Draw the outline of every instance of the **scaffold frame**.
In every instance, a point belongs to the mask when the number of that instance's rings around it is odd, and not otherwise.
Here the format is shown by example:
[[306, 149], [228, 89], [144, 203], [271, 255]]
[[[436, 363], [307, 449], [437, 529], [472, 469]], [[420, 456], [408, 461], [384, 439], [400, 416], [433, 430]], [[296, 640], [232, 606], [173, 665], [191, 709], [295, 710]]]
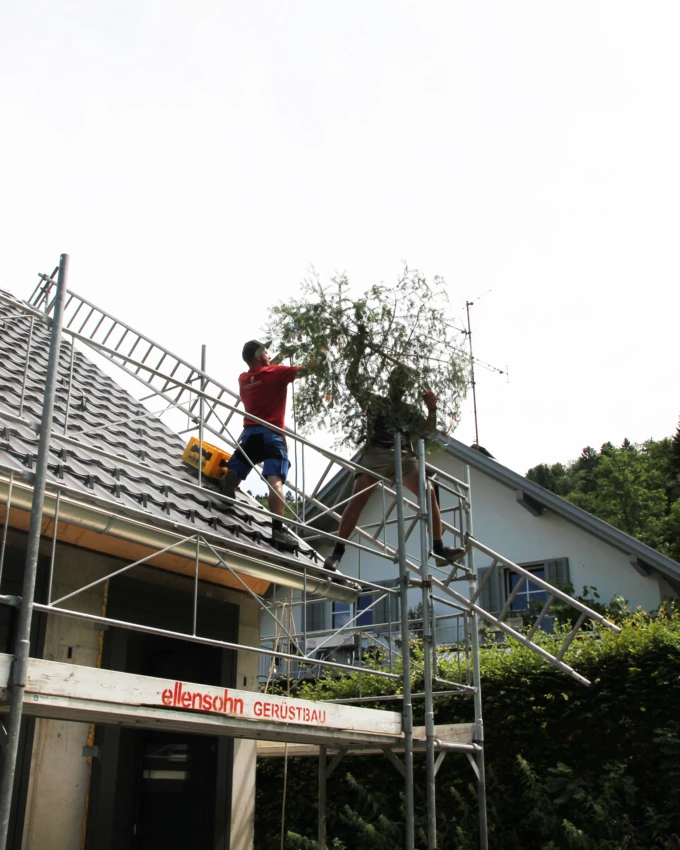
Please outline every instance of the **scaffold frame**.
[[[402, 735], [378, 748], [404, 777], [406, 808], [405, 849], [414, 850], [413, 752], [424, 750], [427, 762], [427, 798], [428, 850], [437, 847], [436, 774], [446, 753], [463, 752], [469, 760], [477, 782], [480, 822], [479, 847], [488, 850], [479, 628], [482, 621], [530, 649], [554, 667], [584, 684], [588, 681], [564, 661], [565, 653], [587, 619], [616, 630], [616, 626], [588, 607], [483, 544], [474, 537], [470, 470], [468, 464], [462, 481], [427, 463], [422, 439], [418, 445], [419, 471], [419, 501], [406, 497], [402, 483], [400, 450], [395, 452], [395, 484], [294, 432], [263, 423], [302, 447], [302, 486], [290, 485], [302, 509], [286, 522], [307, 538], [330, 544], [342, 538], [307, 521], [307, 505], [336, 522], [350, 497], [328, 505], [321, 500], [322, 487], [334, 467], [352, 473], [369, 472], [382, 496], [383, 516], [377, 524], [356, 527], [356, 538], [344, 542], [360, 554], [364, 552], [398, 565], [398, 579], [394, 588], [362, 580], [339, 580], [320, 567], [304, 565], [282, 555], [275, 567], [262, 561], [247, 544], [227, 545], [223, 539], [174, 523], [172, 530], [129, 508], [122, 512], [112, 497], [109, 505], [87, 503], [70, 487], [47, 480], [47, 458], [53, 426], [52, 411], [57, 377], [67, 383], [67, 404], [60, 442], [81, 445], [86, 431], [68, 432], [75, 344], [110, 361], [151, 391], [137, 401], [160, 400], [166, 405], [160, 415], [173, 410], [185, 415], [198, 438], [201, 461], [206, 432], [233, 448], [238, 443], [230, 422], [240, 412], [238, 394], [206, 374], [204, 346], [199, 369], [67, 288], [69, 257], [64, 254], [52, 275], [43, 275], [27, 303], [0, 293], [0, 301], [13, 311], [0, 321], [28, 321], [30, 328], [16, 421], [25, 422], [23, 414], [35, 325], [50, 329], [50, 347], [35, 472], [20, 473], [0, 461], [0, 502], [6, 506], [0, 548], [1, 578], [12, 509], [31, 510], [24, 589], [21, 598], [2, 596], [0, 603], [19, 608], [18, 640], [6, 686], [10, 695], [9, 742], [0, 787], [0, 850], [5, 848], [18, 735], [29, 666], [27, 634], [33, 611], [154, 633], [231, 650], [252, 652], [281, 661], [343, 672], [360, 670], [367, 675], [401, 682]], [[64, 605], [74, 596], [146, 562], [162, 552], [176, 551], [195, 560], [193, 634], [180, 633], [82, 612]], [[374, 608], [385, 598], [399, 598], [400, 623], [389, 622], [389, 670], [313, 658], [308, 643], [318, 633], [307, 630], [307, 601], [331, 598], [354, 602], [362, 594], [380, 595], [369, 606]], [[199, 635], [197, 627], [199, 565], [206, 562], [227, 571], [284, 632], [288, 650], [221, 641]], [[66, 516], [75, 523], [96, 523], [107, 534], [136, 534], [153, 553], [59, 598], [51, 598], [60, 519]], [[529, 580], [546, 591], [547, 602], [528, 635], [508, 624], [512, 598], [498, 617], [481, 607], [480, 596], [494, 569], [507, 569], [520, 576], [514, 594]], [[449, 682], [439, 677], [435, 602], [447, 605], [464, 624], [467, 682]], [[474, 699], [474, 716], [469, 745], [437, 738], [434, 716], [435, 685]], [[430, 562], [431, 482], [447, 492], [456, 503], [449, 510], [458, 523], [442, 521], [445, 528], [466, 551], [465, 560], [442, 568]], [[249, 587], [241, 576], [260, 576], [301, 592], [301, 631], [284, 624], [268, 601]], [[555, 656], [531, 639], [557, 600], [579, 611], [578, 622]], [[331, 732], [319, 736], [319, 848], [326, 848], [326, 781], [351, 742]], [[35, 570], [40, 540], [52, 525], [47, 604], [34, 603]], [[411, 694], [410, 638], [414, 624], [420, 626], [424, 645], [423, 694]], [[317, 453], [329, 463], [310, 491], [306, 493], [304, 451]], [[424, 739], [414, 742], [412, 700], [425, 699]], [[408, 594], [413, 588], [422, 591], [422, 617], [416, 622], [408, 617]], [[357, 614], [325, 638], [364, 633]], [[393, 630], [401, 636], [402, 674], [392, 671]], [[493, 559], [483, 583], [477, 582], [475, 551]], [[229, 502], [202, 481], [199, 462], [198, 484], [183, 485]], [[407, 556], [407, 539], [418, 530], [420, 557]], [[70, 341], [70, 365], [60, 371], [62, 337]], [[397, 526], [397, 546], [388, 544], [387, 525]], [[111, 461], [117, 455], [90, 445], [87, 449]], [[467, 595], [451, 587], [458, 581], [467, 585]], [[258, 506], [262, 517], [275, 515]]]

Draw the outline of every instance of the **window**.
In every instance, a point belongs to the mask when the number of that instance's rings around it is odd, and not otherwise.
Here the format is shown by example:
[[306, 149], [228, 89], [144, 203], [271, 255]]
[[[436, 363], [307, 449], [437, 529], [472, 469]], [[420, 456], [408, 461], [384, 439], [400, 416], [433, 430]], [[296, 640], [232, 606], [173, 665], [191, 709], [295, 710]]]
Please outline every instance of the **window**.
[[[534, 609], [537, 602], [543, 604], [547, 597], [546, 591], [536, 583], [529, 581], [522, 583], [520, 588], [513, 600], [511, 606], [511, 611], [521, 612]], [[522, 581], [522, 577], [510, 570], [506, 570], [506, 576], [507, 588], [506, 599], [510, 596], [514, 590]], [[528, 568], [532, 574], [542, 579], [546, 580], [546, 573], [545, 564], [539, 566]]]
[[[486, 582], [477, 603], [487, 611], [497, 615], [503, 608], [513, 590], [521, 579], [518, 574], [501, 566], [496, 566], [490, 576], [486, 580], [490, 567], [479, 568], [479, 583]], [[569, 572], [568, 557], [518, 564], [526, 570], [560, 589], [569, 583]], [[546, 598], [546, 592], [535, 583], [528, 581], [521, 586], [511, 606], [511, 611], [518, 612], [533, 610], [535, 601], [542, 604]]]
[[346, 625], [352, 618], [351, 610], [353, 606], [349, 603], [334, 601], [332, 609], [332, 627], [334, 631]]

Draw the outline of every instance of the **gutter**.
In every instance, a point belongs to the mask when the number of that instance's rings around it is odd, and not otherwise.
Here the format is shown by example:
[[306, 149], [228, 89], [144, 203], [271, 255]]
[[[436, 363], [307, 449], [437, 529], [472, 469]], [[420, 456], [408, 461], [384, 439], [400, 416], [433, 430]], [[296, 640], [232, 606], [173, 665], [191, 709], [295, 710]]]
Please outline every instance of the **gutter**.
[[[199, 544], [199, 559], [201, 563], [226, 570], [219, 557], [234, 571], [249, 576], [339, 601], [353, 603], [358, 595], [358, 588], [354, 589], [337, 584], [329, 578], [316, 576], [313, 567], [307, 569], [306, 577], [300, 568], [293, 569], [244, 553], [224, 548], [224, 538], [200, 533], [212, 545]], [[196, 560], [196, 542], [184, 539], [189, 535], [163, 529], [92, 505], [86, 505], [62, 493], [59, 502], [59, 520], [98, 533], [159, 550], [173, 546], [173, 553], [189, 560]], [[13, 482], [11, 506], [31, 513], [33, 488], [15, 477]], [[48, 491], [45, 495], [44, 516], [54, 518], [56, 507], [56, 495]], [[0, 482], [0, 501], [8, 502], [9, 481], [3, 478]]]

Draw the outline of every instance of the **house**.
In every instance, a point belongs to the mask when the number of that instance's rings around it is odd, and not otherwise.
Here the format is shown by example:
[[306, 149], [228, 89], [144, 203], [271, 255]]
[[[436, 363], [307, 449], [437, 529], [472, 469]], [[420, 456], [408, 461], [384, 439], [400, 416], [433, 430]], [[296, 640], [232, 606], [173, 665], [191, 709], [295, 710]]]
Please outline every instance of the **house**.
[[[608, 604], [613, 597], [624, 597], [631, 608], [654, 612], [664, 600], [677, 595], [680, 588], [680, 564], [518, 474], [487, 455], [452, 438], [439, 435], [440, 450], [428, 455], [427, 463], [454, 479], [464, 481], [468, 466], [474, 537], [490, 549], [558, 588], [571, 587], [576, 596], [584, 591], [592, 602], [596, 593], [602, 603]], [[317, 641], [317, 633], [337, 628], [356, 616], [355, 625], [379, 634], [384, 645], [397, 637], [399, 612], [396, 598], [382, 601], [367, 611], [378, 595], [363, 595], [354, 605], [339, 601], [312, 602], [307, 605], [306, 630]], [[488, 554], [475, 551], [475, 567], [483, 588], [477, 602], [492, 615], [501, 611], [518, 582], [517, 573], [500, 565], [486, 578], [494, 559]], [[352, 539], [379, 549], [382, 542], [396, 549], [396, 520], [393, 509], [384, 525], [384, 510], [390, 511], [391, 498], [375, 492], [362, 515], [359, 525], [379, 542], [372, 544], [356, 532]], [[393, 587], [397, 574], [396, 565], [383, 557], [348, 547], [341, 566], [346, 575]], [[464, 628], [462, 614], [439, 602], [436, 606], [438, 645], [452, 644], [462, 639]], [[527, 580], [511, 602], [510, 611], [519, 626], [523, 612], [540, 608], [547, 595], [544, 589]], [[444, 522], [461, 529], [461, 500], [444, 486], [443, 476], [438, 491]], [[317, 496], [326, 505], [333, 505], [349, 496], [349, 472], [340, 472]], [[406, 525], [412, 532], [407, 540], [407, 555], [418, 561], [420, 544], [415, 523], [415, 509], [406, 508]], [[336, 533], [338, 524], [326, 515], [315, 521], [316, 505], [307, 510], [310, 526]], [[417, 612], [421, 591], [411, 590], [411, 609]], [[467, 594], [467, 581], [454, 584], [459, 593]], [[441, 578], [450, 575], [450, 568], [435, 572]], [[460, 538], [452, 537], [449, 542], [460, 542]]]
[[[256, 502], [240, 492], [235, 503], [225, 502], [215, 487], [198, 479], [180, 460], [186, 442], [104, 372], [64, 335], [61, 344], [31, 639], [29, 672], [7, 847], [25, 850], [84, 847], [93, 850], [121, 850], [141, 846], [248, 850], [253, 842], [255, 739], [278, 731], [254, 729], [259, 703], [254, 701], [254, 718], [247, 717], [248, 694], [258, 689], [260, 614], [259, 599], [273, 583], [352, 600], [356, 594], [324, 577], [318, 555], [303, 541], [295, 552], [281, 552], [272, 543], [270, 522]], [[7, 698], [17, 601], [21, 594], [50, 337], [47, 315], [0, 291], [0, 711]]]

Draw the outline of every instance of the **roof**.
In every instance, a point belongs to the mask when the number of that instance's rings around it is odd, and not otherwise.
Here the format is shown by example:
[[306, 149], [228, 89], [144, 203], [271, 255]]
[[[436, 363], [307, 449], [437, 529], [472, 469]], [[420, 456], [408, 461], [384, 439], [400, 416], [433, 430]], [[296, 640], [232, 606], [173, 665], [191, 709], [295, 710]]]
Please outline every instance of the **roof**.
[[[550, 511], [625, 553], [634, 568], [645, 575], [653, 571], [672, 582], [675, 586], [680, 586], [680, 564], [599, 518], [504, 466], [490, 456], [453, 438], [439, 434], [439, 440], [447, 453], [513, 490], [519, 503], [538, 516], [545, 511]], [[318, 499], [326, 504], [337, 502], [347, 480], [348, 472], [342, 470], [330, 480], [318, 495]], [[315, 522], [314, 517], [318, 510], [312, 505], [306, 512], [308, 524], [326, 529], [331, 527], [331, 521], [326, 514]], [[352, 458], [359, 463], [359, 455]]]
[[[271, 520], [256, 501], [239, 491], [236, 504], [225, 501], [214, 485], [205, 481], [201, 489], [194, 473], [180, 461], [186, 442], [84, 355], [64, 336], [61, 345], [58, 382], [48, 465], [47, 489], [59, 488], [74, 516], [81, 516], [83, 507], [115, 516], [183, 536], [200, 535], [212, 545], [235, 555], [239, 564], [260, 564], [253, 574], [297, 587], [303, 570], [330, 585], [318, 554], [302, 540], [296, 553], [280, 552], [271, 541]], [[49, 321], [5, 292], [0, 297], [0, 476], [31, 483], [37, 455], [49, 342]], [[275, 576], [269, 568], [280, 568]], [[28, 348], [31, 354], [26, 368]]]
[[533, 512], [551, 511], [625, 553], [634, 567], [644, 574], [653, 570], [674, 582], [680, 582], [680, 564], [590, 513], [506, 467], [495, 460], [453, 438], [440, 435], [440, 440], [446, 452], [514, 491], [518, 500]]

